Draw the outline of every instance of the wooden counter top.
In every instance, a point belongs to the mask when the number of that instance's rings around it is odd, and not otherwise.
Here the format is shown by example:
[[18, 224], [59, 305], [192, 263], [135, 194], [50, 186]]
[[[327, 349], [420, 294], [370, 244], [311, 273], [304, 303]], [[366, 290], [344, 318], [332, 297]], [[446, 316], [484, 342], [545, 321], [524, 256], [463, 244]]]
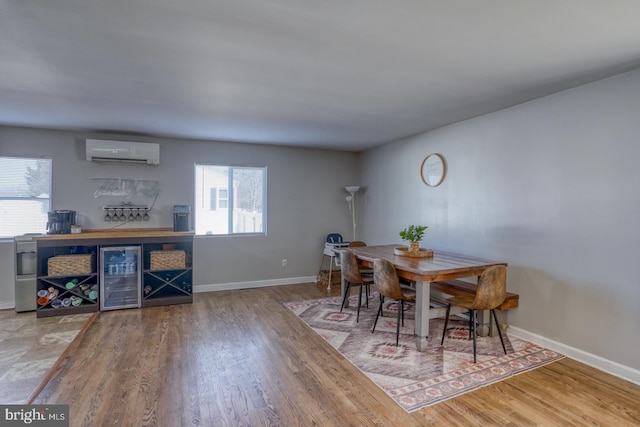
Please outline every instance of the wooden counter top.
[[70, 240], [93, 239], [105, 239], [136, 238], [163, 237], [194, 236], [194, 231], [184, 232], [175, 232], [169, 228], [141, 228], [139, 229], [93, 229], [83, 230], [82, 233], [72, 234], [61, 234], [41, 235], [33, 236], [33, 240]]

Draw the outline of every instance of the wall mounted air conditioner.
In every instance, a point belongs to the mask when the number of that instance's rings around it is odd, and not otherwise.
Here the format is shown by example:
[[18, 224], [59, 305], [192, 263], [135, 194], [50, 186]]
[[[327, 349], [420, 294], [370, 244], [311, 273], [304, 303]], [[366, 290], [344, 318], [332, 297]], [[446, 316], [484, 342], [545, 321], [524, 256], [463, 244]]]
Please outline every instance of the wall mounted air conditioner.
[[159, 165], [159, 144], [155, 143], [148, 143], [106, 140], [86, 139], [86, 157], [87, 161], [98, 162], [114, 162], [133, 163], [155, 165]]

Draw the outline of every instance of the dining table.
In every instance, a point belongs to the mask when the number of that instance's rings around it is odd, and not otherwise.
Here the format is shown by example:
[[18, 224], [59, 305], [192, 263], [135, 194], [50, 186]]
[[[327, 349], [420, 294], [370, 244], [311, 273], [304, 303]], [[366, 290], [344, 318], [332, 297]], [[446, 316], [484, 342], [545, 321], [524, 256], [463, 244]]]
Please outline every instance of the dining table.
[[[415, 284], [416, 297], [415, 310], [415, 324], [416, 348], [420, 351], [426, 351], [429, 333], [429, 319], [443, 316], [443, 307], [430, 307], [431, 294], [430, 285], [433, 282], [480, 276], [484, 270], [492, 266], [499, 265], [507, 266], [507, 262], [494, 261], [481, 258], [444, 251], [433, 250], [433, 255], [428, 257], [408, 256], [400, 245], [384, 245], [353, 247], [348, 248], [358, 259], [359, 264], [367, 268], [373, 268], [373, 261], [378, 258], [390, 261], [396, 269], [399, 278]], [[341, 294], [343, 297], [347, 289], [344, 278], [341, 282]]]

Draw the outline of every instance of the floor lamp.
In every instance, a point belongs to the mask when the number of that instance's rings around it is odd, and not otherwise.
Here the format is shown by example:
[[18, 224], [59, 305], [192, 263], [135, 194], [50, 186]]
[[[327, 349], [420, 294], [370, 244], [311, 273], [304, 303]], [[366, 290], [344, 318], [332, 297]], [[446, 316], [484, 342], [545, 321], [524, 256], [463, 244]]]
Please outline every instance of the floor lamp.
[[345, 198], [348, 203], [352, 215], [353, 235], [353, 240], [351, 241], [356, 241], [356, 224], [355, 201], [355, 193], [359, 191], [360, 186], [345, 186], [345, 190], [351, 194]]

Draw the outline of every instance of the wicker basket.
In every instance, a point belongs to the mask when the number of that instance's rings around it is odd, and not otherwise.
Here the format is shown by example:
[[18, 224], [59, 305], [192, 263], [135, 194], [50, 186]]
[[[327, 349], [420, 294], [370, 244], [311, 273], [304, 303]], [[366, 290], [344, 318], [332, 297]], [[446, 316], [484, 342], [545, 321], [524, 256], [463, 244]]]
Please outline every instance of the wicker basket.
[[[327, 270], [321, 270], [318, 277], [318, 281], [321, 285], [325, 286], [329, 286], [328, 281], [329, 271]], [[341, 283], [341, 271], [339, 270], [334, 270], [332, 271], [331, 280], [331, 285], [340, 285]]]
[[50, 257], [48, 260], [48, 276], [66, 276], [88, 274], [93, 273], [93, 268], [94, 262], [93, 260], [94, 254], [80, 254], [76, 255], [62, 255]]
[[150, 270], [184, 269], [186, 265], [185, 261], [186, 257], [185, 251], [181, 250], [168, 250], [164, 251], [150, 251]]

